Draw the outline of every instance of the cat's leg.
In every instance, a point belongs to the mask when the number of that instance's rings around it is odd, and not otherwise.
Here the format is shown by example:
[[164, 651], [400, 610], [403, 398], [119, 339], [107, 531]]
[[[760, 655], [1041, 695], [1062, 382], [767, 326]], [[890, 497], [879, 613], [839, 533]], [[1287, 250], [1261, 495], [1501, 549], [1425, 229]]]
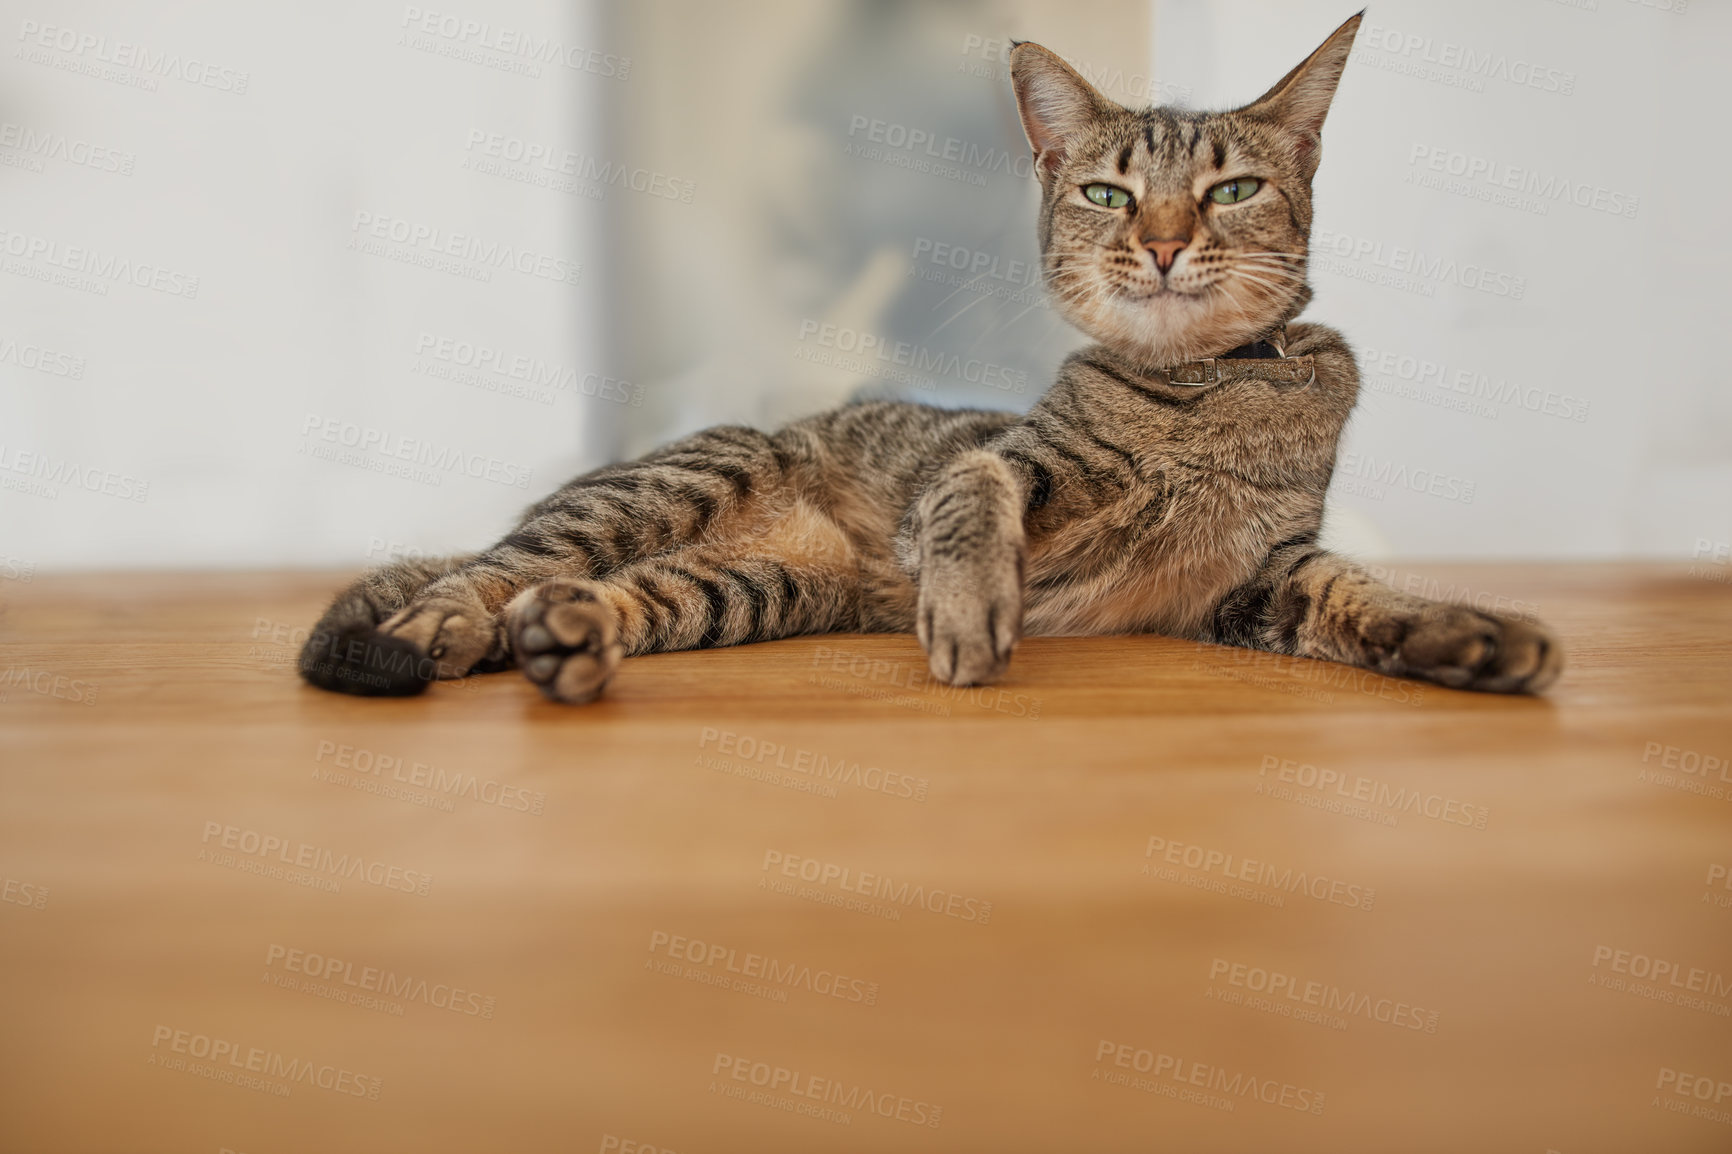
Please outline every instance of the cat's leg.
[[1531, 622], [1403, 593], [1374, 580], [1352, 561], [1312, 546], [1307, 538], [1275, 548], [1257, 576], [1219, 603], [1208, 631], [1211, 641], [1349, 663], [1390, 675], [1422, 679], [1450, 687], [1494, 692], [1537, 693], [1555, 681], [1563, 666], [1561, 649], [1544, 628]]
[[307, 681], [322, 688], [360, 695], [387, 695], [413, 691], [407, 685], [422, 686], [432, 676], [433, 664], [405, 642], [380, 639], [380, 624], [398, 615], [432, 585], [460, 571], [473, 560], [470, 556], [438, 559], [411, 559], [390, 563], [367, 572], [338, 594], [309, 634], [298, 658], [298, 670]]
[[599, 469], [566, 485], [530, 510], [512, 533], [486, 551], [440, 571], [405, 598], [389, 602], [389, 613], [347, 614], [341, 628], [316, 631], [318, 655], [303, 654], [303, 674], [315, 684], [342, 692], [398, 695], [420, 692], [433, 678], [456, 678], [478, 669], [508, 667], [510, 652], [501, 614], [520, 592], [553, 578], [596, 578], [648, 556], [686, 545], [735, 520], [740, 512], [780, 485], [782, 466], [769, 437], [752, 429], [720, 426], [678, 441], [639, 460]]
[[923, 492], [913, 507], [903, 536], [914, 543], [913, 565], [919, 578], [915, 629], [935, 677], [952, 685], [982, 684], [1001, 676], [1021, 635], [1026, 545], [1023, 518], [1027, 500], [1023, 480], [1004, 458], [984, 449], [959, 454]]
[[694, 546], [624, 567], [600, 579], [551, 578], [519, 593], [505, 611], [507, 643], [520, 669], [550, 700], [582, 703], [597, 697], [625, 655], [725, 646], [860, 626], [861, 578], [845, 537], [820, 514], [798, 509], [753, 539]]

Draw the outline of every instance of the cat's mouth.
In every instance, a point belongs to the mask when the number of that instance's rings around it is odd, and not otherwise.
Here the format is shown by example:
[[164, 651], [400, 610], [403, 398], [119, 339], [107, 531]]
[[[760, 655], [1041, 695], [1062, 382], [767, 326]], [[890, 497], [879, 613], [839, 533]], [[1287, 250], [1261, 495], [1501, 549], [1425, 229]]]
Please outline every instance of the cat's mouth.
[[1204, 304], [1211, 294], [1212, 285], [1199, 288], [1179, 288], [1169, 284], [1162, 284], [1157, 286], [1133, 285], [1119, 287], [1114, 295], [1122, 302], [1135, 305]]
[[1110, 282], [1113, 290], [1113, 296], [1123, 301], [1143, 302], [1157, 300], [1181, 300], [1200, 301], [1208, 295], [1210, 286], [1180, 288], [1174, 285], [1169, 277], [1157, 282], [1145, 279], [1133, 280], [1116, 278]]

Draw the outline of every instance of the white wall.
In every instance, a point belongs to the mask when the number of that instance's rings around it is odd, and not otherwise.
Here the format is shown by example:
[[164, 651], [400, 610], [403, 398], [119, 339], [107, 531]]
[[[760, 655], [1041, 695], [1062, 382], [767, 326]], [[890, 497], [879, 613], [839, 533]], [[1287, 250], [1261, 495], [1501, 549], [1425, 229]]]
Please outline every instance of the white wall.
[[[1593, 557], [1690, 554], [1699, 540], [1732, 541], [1732, 398], [1723, 361], [1730, 257], [1725, 193], [1732, 183], [1724, 60], [1732, 44], [1732, 6], [1713, 0], [1374, 0], [1325, 129], [1311, 276], [1318, 295], [1308, 315], [1343, 329], [1361, 350], [1392, 353], [1390, 361], [1361, 357], [1367, 383], [1332, 498], [1405, 556]], [[1156, 0], [1156, 75], [1193, 89], [1197, 106], [1232, 106], [1255, 98], [1356, 8], [1346, 0]], [[1493, 178], [1571, 183], [1590, 206], [1536, 197], [1506, 205], [1484, 171], [1444, 191], [1424, 185], [1478, 159], [1496, 165]], [[1370, 479], [1388, 462], [1408, 468], [1408, 487], [1439, 476], [1444, 497]], [[1459, 66], [1464, 50], [1489, 63], [1490, 76]], [[1490, 399], [1472, 394], [1482, 376], [1501, 398]], [[1486, 271], [1486, 289], [1465, 285]]]
[[[605, 60], [570, 51], [532, 76], [501, 46], [524, 32], [565, 47], [599, 48], [589, 6], [538, 0], [479, 3], [457, 12], [492, 26], [420, 25], [404, 4], [87, 3], [6, 0], [0, 17], [0, 511], [0, 555], [35, 567], [354, 564], [391, 546], [442, 551], [491, 541], [520, 508], [571, 474], [599, 401], [582, 396], [582, 375], [605, 368], [598, 331], [595, 200], [467, 168], [472, 130], [577, 150], [599, 150], [598, 92], [622, 84]], [[471, 384], [435, 376], [445, 340], [501, 350], [504, 373], [484, 366]], [[340, 448], [344, 425], [376, 436], [355, 466], [307, 454]], [[568, 385], [527, 398], [499, 391], [517, 373], [547, 371]], [[465, 251], [443, 268], [423, 267], [437, 244]], [[378, 240], [360, 215], [402, 221]], [[392, 229], [427, 229], [423, 239], [392, 243]], [[374, 471], [407, 463], [424, 462], [414, 477]]]
[[[613, 382], [605, 214], [631, 191], [581, 182], [584, 161], [629, 162], [602, 128], [656, 69], [612, 59], [595, 5], [529, 0], [476, 4], [413, 39], [409, 5], [318, 2], [284, 5], [3, 0], [0, 6], [0, 574], [17, 567], [355, 564], [392, 546], [442, 552], [484, 544], [525, 504], [595, 460], [625, 407], [658, 382]], [[1687, 555], [1699, 540], [1732, 541], [1732, 406], [1723, 385], [1728, 176], [1720, 61], [1732, 43], [1732, 9], [1706, 0], [1484, 0], [1423, 4], [1379, 0], [1328, 125], [1320, 184], [1316, 315], [1391, 358], [1388, 373], [1372, 369], [1335, 499], [1361, 541], [1408, 557]], [[1155, 0], [1155, 77], [1201, 106], [1242, 102], [1263, 90], [1349, 13], [1351, 3]], [[1571, 182], [1630, 214], [1545, 200], [1535, 212], [1423, 186], [1433, 149]], [[530, 272], [465, 259], [447, 272], [392, 258], [432, 259], [427, 243], [355, 251], [357, 212], [437, 231], [439, 244], [508, 246]], [[577, 179], [534, 165], [505, 165], [538, 185], [471, 167], [470, 133], [499, 134], [577, 156]], [[521, 383], [486, 366], [466, 382], [438, 374], [454, 365], [418, 352], [427, 338], [500, 349], [499, 365], [566, 384], [525, 398], [496, 390]], [[1490, 56], [1567, 94], [1447, 69], [1429, 78], [1402, 73], [1449, 44]], [[314, 417], [381, 437], [361, 467], [308, 455], [336, 447], [305, 431]], [[533, 76], [512, 68], [522, 32], [565, 51]], [[422, 455], [440, 483], [380, 473], [390, 452]], [[1464, 397], [1480, 376], [1515, 400]], [[575, 287], [543, 277], [570, 261], [583, 265]], [[1388, 263], [1420, 265], [1392, 288]], [[706, 115], [702, 92], [683, 94], [696, 119]], [[1463, 284], [1490, 269], [1489, 293]]]

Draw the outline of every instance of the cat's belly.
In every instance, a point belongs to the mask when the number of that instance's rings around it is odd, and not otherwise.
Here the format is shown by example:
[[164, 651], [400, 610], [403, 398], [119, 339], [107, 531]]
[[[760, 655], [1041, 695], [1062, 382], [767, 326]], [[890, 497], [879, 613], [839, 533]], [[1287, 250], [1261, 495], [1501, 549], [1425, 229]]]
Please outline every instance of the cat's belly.
[[1194, 561], [1184, 565], [1155, 565], [1122, 574], [1112, 581], [1095, 581], [1040, 591], [1029, 598], [1025, 609], [1024, 632], [1028, 635], [1085, 635], [1153, 632], [1176, 636], [1197, 636], [1221, 598], [1237, 584], [1225, 564], [1212, 573], [1199, 572]]
[[1154, 632], [1177, 636], [1200, 636], [1216, 605], [1225, 595], [1251, 577], [1285, 526], [1260, 501], [1190, 500], [1164, 511], [1158, 522], [1139, 533], [1126, 533], [1125, 518], [1090, 518], [1058, 535], [1046, 550], [1032, 550], [1024, 623], [1027, 635], [1078, 635]]

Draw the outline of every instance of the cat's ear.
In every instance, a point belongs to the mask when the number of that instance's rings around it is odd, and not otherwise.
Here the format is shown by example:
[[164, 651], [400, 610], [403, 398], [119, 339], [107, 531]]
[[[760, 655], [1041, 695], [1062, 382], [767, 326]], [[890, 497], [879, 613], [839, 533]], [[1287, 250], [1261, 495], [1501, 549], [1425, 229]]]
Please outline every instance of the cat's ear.
[[1300, 159], [1311, 171], [1315, 171], [1322, 126], [1348, 59], [1350, 51], [1364, 14], [1363, 10], [1344, 23], [1316, 50], [1255, 102], [1245, 108], [1244, 112], [1263, 115], [1280, 123], [1295, 136]]
[[1054, 53], [1035, 43], [1021, 42], [1011, 50], [1011, 76], [1022, 124], [1034, 154], [1037, 173], [1044, 180], [1057, 170], [1075, 139], [1113, 106], [1079, 74]]

